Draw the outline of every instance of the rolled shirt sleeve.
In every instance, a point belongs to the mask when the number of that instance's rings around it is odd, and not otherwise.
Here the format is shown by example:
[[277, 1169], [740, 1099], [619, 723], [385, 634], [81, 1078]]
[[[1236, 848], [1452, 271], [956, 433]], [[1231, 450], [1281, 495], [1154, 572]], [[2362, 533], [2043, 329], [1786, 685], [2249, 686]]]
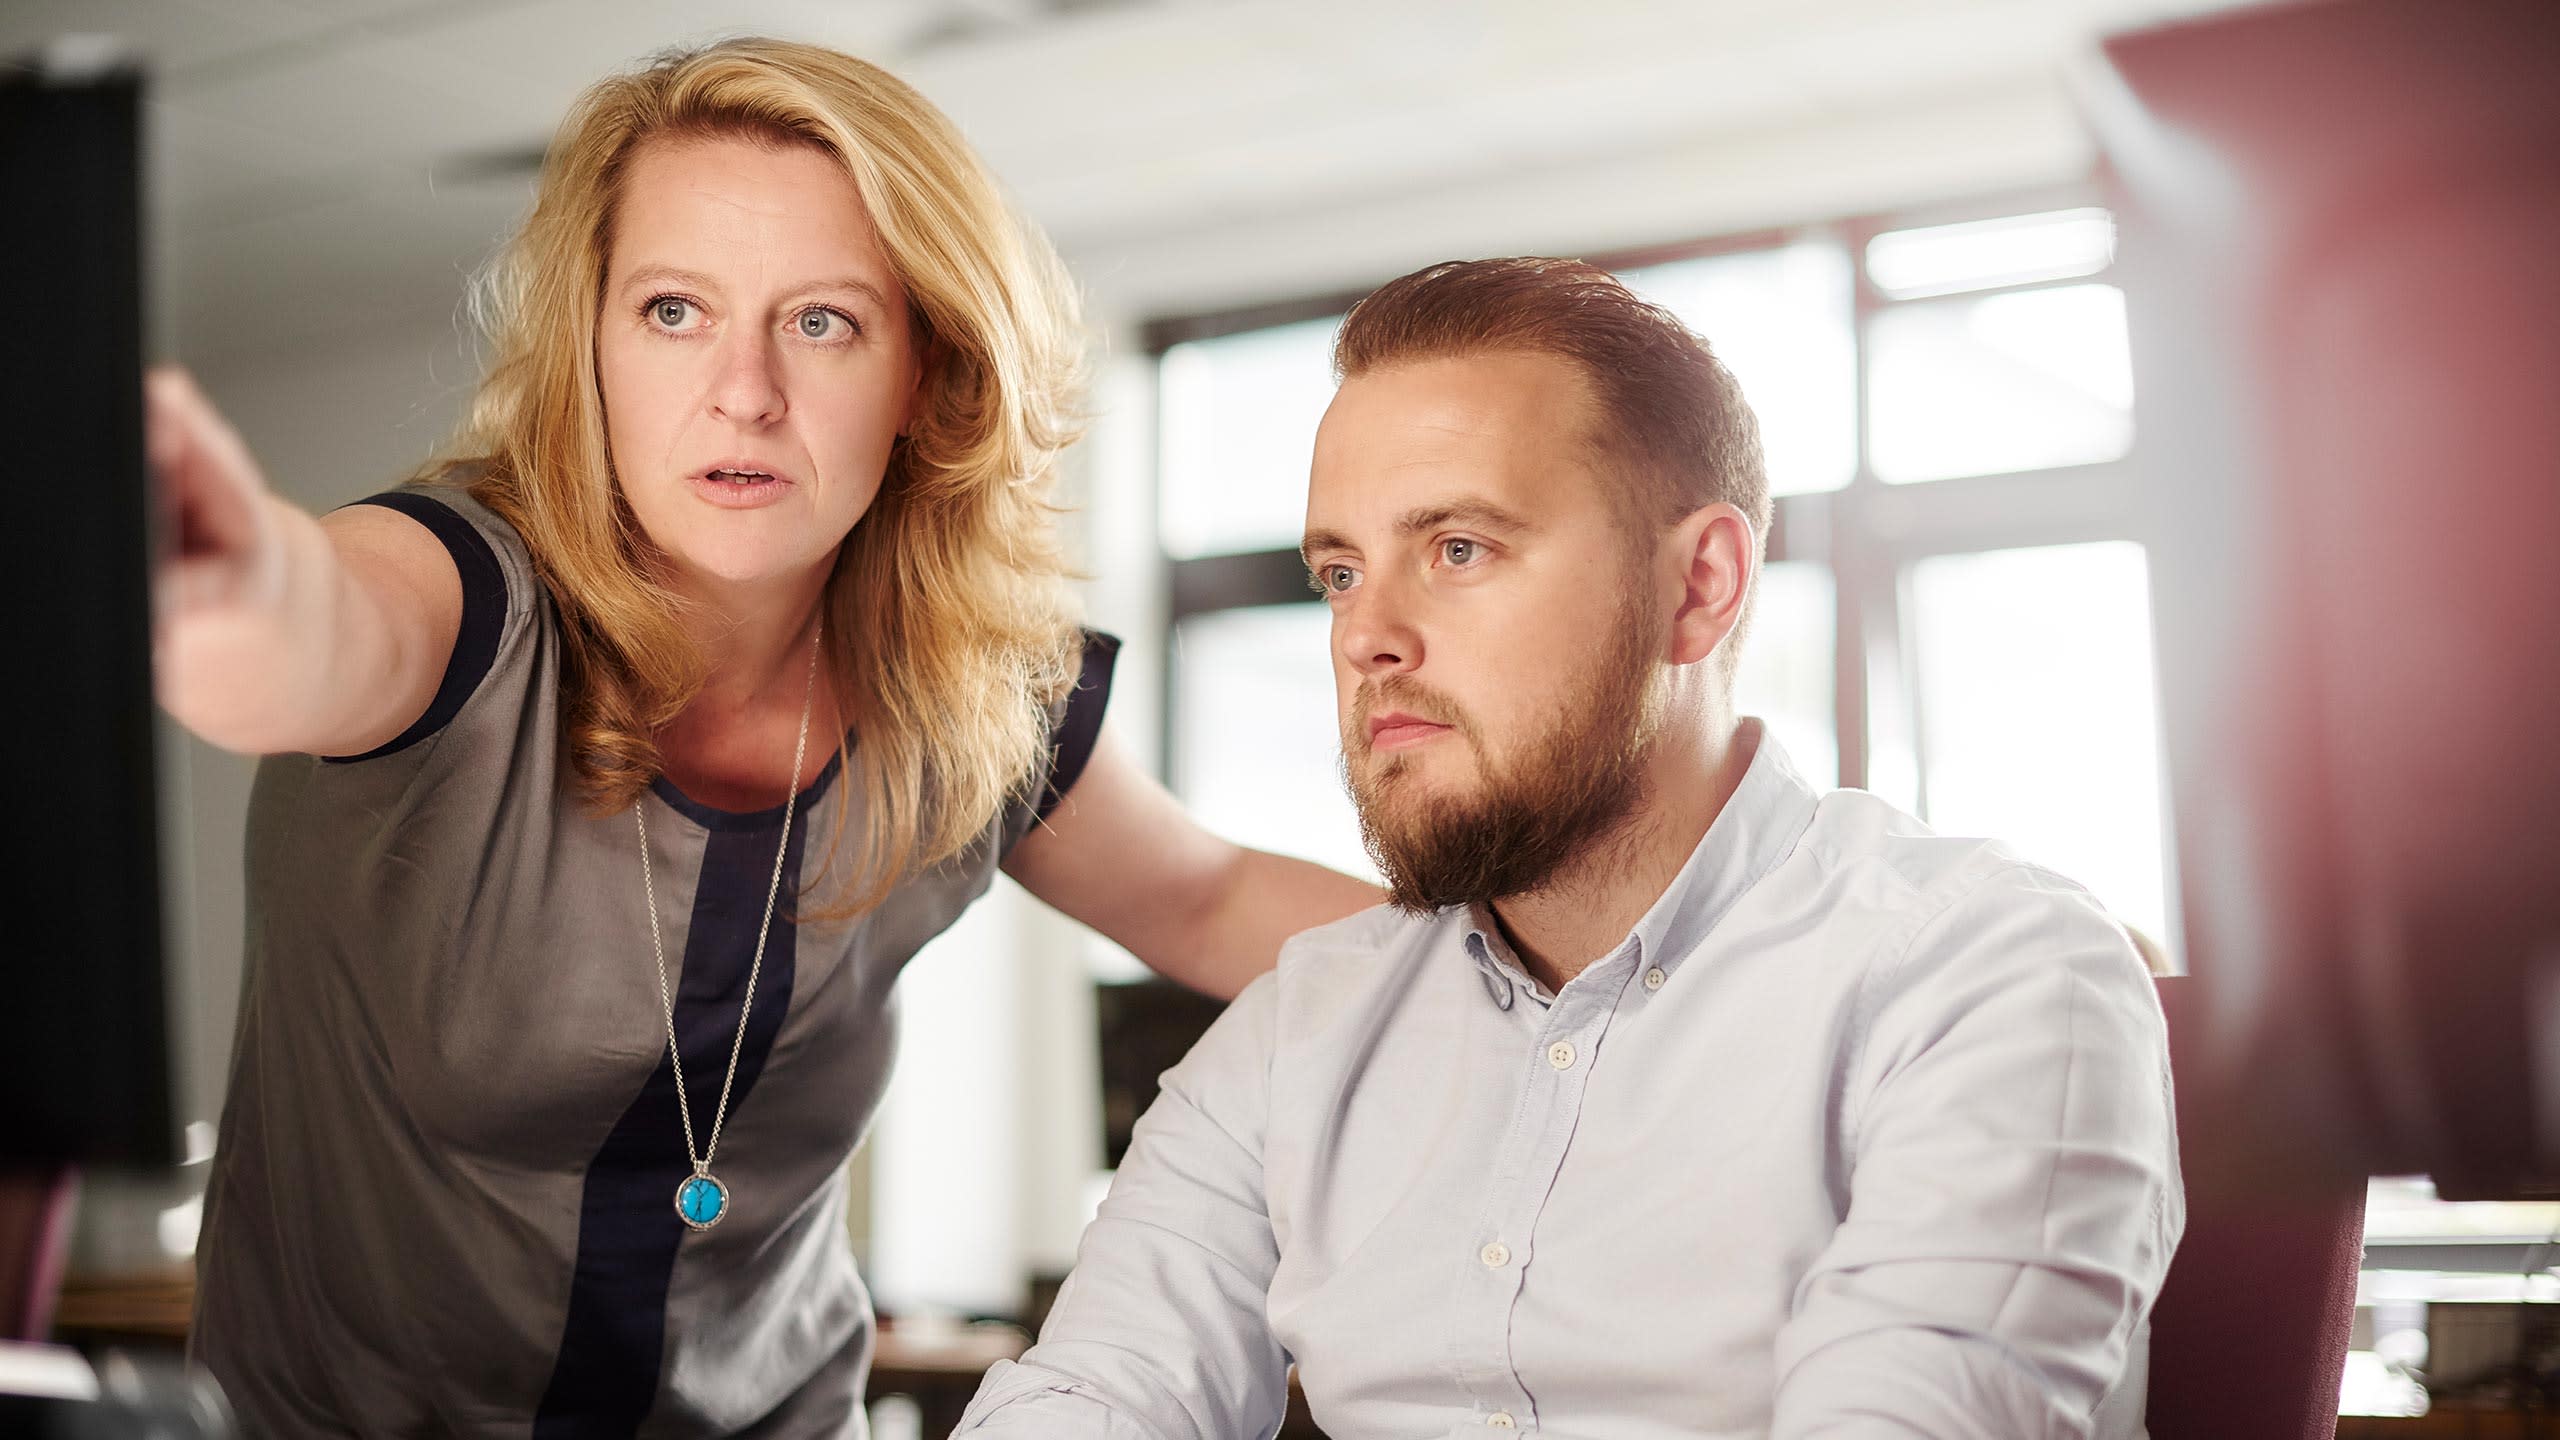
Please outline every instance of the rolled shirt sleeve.
[[1266, 973], [1236, 999], [1183, 1061], [1164, 1076], [1159, 1097], [1136, 1124], [1127, 1156], [1080, 1249], [1037, 1346], [991, 1371], [954, 1435], [1080, 1440], [1171, 1440], [1270, 1434], [1284, 1415], [1287, 1360], [1266, 1319], [1266, 1299], [1279, 1256], [1263, 1185], [1263, 1137], [1267, 1117], [1276, 996], [1274, 977]]
[[2128, 938], [2081, 889], [2043, 872], [2011, 864], [1921, 923], [1899, 956], [1869, 980], [1874, 1026], [1849, 1078], [1848, 1215], [1799, 1284], [1793, 1313], [1779, 1332], [1773, 1437], [1920, 1436], [2082, 1437], [2106, 1407], [2140, 1404], [2143, 1327], [2183, 1224], [2165, 1034], [2155, 990]]

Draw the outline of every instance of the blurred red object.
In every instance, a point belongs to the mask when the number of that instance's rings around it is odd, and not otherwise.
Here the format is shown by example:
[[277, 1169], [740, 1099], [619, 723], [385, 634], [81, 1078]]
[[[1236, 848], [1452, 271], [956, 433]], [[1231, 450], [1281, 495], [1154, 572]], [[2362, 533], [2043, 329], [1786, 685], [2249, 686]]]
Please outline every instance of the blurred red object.
[[56, 1167], [0, 1169], [0, 1342], [40, 1342], [49, 1339], [69, 1245], [77, 1175], [70, 1168]]
[[2202, 1014], [2178, 1083], [2248, 1122], [2231, 1140], [2265, 1174], [2432, 1172], [2447, 1194], [2547, 1194], [2560, 1173], [2560, 263], [2560, 8], [2545, 0], [2339, 1], [2253, 9], [2112, 39], [2084, 93], [2117, 193], [2141, 414], [2136, 459], [2158, 503], [2150, 542], [2185, 944]]
[[[2187, 1215], [2184, 1235], [2152, 1313], [2145, 1426], [2152, 1440], [2334, 1440], [2342, 1379], [2353, 1323], [2367, 1193], [2362, 1178], [2335, 1173], [2310, 1186], [2299, 1176], [2281, 1193], [2270, 1193], [2245, 1154], [2219, 1139], [2233, 1117], [2228, 1110], [2181, 1090], [2178, 1123], [2185, 1164]], [[2174, 1065], [2184, 1072], [2195, 1027], [2196, 980], [2173, 976], [2159, 983]]]

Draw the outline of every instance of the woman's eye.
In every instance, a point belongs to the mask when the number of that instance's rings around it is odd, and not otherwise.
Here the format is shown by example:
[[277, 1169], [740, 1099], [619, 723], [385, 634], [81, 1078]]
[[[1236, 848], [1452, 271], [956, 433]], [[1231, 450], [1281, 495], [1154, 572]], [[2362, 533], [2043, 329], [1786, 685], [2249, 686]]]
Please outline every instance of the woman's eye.
[[670, 330], [683, 329], [694, 308], [691, 302], [673, 296], [661, 296], [650, 302], [649, 313], [652, 320], [662, 328]]
[[837, 337], [850, 323], [835, 312], [822, 308], [813, 308], [801, 312], [797, 319], [797, 328], [805, 338], [824, 340]]

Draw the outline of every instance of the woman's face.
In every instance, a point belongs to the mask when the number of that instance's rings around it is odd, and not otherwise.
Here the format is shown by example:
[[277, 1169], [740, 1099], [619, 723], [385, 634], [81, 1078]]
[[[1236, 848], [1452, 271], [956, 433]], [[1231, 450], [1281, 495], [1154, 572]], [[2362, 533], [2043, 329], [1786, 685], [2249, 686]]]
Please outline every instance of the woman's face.
[[596, 354], [616, 478], [646, 533], [674, 560], [679, 586], [717, 596], [762, 582], [820, 574], [880, 490], [893, 442], [913, 420], [921, 371], [906, 298], [850, 177], [815, 148], [725, 139], [648, 142], [631, 158], [616, 222], [597, 325]]

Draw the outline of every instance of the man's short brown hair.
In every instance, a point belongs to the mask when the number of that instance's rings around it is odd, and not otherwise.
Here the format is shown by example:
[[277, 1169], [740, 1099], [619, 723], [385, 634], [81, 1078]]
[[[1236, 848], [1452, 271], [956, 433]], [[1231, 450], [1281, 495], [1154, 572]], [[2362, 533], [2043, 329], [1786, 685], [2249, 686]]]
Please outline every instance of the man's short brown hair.
[[1766, 543], [1772, 511], [1757, 423], [1734, 379], [1704, 341], [1664, 308], [1642, 301], [1605, 269], [1576, 260], [1520, 257], [1437, 263], [1389, 282], [1358, 303], [1344, 320], [1334, 344], [1334, 366], [1339, 381], [1405, 362], [1499, 353], [1545, 353], [1571, 362], [1582, 372], [1598, 405], [1591, 441], [1625, 483], [1616, 498], [1630, 520], [1643, 527], [1665, 525], [1710, 503], [1731, 503], [1751, 520], [1756, 538]]

